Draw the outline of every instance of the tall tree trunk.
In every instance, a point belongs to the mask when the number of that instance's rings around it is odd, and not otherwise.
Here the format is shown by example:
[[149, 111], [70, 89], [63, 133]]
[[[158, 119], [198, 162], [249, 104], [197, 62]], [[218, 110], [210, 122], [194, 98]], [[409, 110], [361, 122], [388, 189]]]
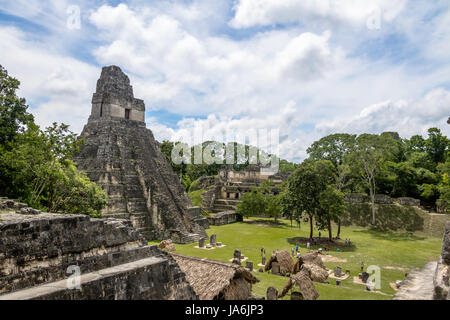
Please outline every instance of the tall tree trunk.
[[337, 234], [336, 238], [339, 239], [340, 239], [341, 225], [341, 220], [339, 217], [338, 222], [338, 227]]
[[312, 239], [313, 237], [313, 226], [312, 215], [309, 215], [310, 225], [310, 234], [309, 238]]
[[332, 241], [332, 232], [331, 219], [332, 218], [328, 217], [328, 225], [329, 237], [329, 241]]
[[372, 213], [372, 225], [375, 226], [376, 222], [376, 218], [375, 201], [375, 189], [373, 184], [372, 183], [370, 190]]

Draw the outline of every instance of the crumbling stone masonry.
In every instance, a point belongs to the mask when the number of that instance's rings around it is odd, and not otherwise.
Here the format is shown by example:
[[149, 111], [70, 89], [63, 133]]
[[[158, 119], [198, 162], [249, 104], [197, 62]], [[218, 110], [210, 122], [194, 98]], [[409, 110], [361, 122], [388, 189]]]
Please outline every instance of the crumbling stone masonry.
[[[176, 262], [170, 255], [154, 246], [147, 246], [145, 240], [139, 232], [133, 228], [129, 220], [107, 219], [91, 219], [87, 216], [42, 213], [35, 215], [25, 215], [12, 212], [1, 214], [0, 229], [0, 300], [59, 299], [113, 299], [117, 300], [128, 299], [188, 300], [198, 298]], [[67, 279], [72, 276], [69, 272], [78, 266], [81, 275], [80, 284], [81, 290], [69, 288]]]
[[444, 233], [442, 247], [442, 253], [438, 261], [433, 281], [434, 289], [434, 294], [433, 296], [435, 300], [450, 300], [450, 220], [446, 224], [446, 228]]
[[145, 125], [145, 106], [142, 100], [134, 98], [133, 90], [128, 77], [116, 66], [103, 67], [100, 78], [97, 83], [97, 89], [93, 96], [91, 115], [80, 136], [86, 141], [75, 160], [79, 168], [87, 173], [90, 179], [102, 186], [107, 193], [109, 203], [102, 213], [105, 217], [117, 217], [130, 219], [133, 225], [149, 240], [164, 240], [169, 238], [178, 243], [194, 242], [207, 235], [204, 229], [207, 222], [200, 224], [198, 216], [192, 216], [188, 209], [192, 204], [177, 176], [160, 150], [159, 145], [152, 133]]

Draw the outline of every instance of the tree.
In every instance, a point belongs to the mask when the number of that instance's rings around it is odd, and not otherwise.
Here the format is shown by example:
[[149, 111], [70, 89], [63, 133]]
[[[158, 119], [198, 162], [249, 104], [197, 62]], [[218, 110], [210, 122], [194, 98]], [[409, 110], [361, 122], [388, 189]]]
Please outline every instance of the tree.
[[397, 163], [393, 162], [389, 162], [388, 167], [389, 171], [393, 174], [393, 183], [392, 187], [391, 196], [398, 197], [405, 197], [416, 193], [418, 176], [417, 175], [417, 170], [413, 167], [407, 162], [403, 162]]
[[[352, 175], [349, 166], [343, 163], [346, 156], [354, 150], [356, 135], [346, 134], [333, 134], [325, 137], [313, 143], [307, 150], [312, 160], [330, 160], [335, 166], [337, 174], [336, 190], [341, 192], [348, 188]], [[338, 225], [337, 238], [340, 238], [341, 224], [340, 218], [337, 220]]]
[[256, 187], [252, 187], [251, 191], [243, 194], [241, 200], [237, 205], [237, 213], [244, 217], [248, 217], [252, 216], [259, 215], [265, 212], [266, 205], [265, 200], [266, 200], [260, 189]]
[[420, 135], [415, 135], [410, 138], [410, 139], [405, 141], [406, 145], [406, 150], [408, 154], [416, 152], [421, 153], [425, 152], [426, 150], [425, 146], [426, 142], [424, 138]]
[[281, 213], [280, 197], [278, 194], [274, 194], [275, 189], [272, 180], [265, 180], [260, 184], [259, 191], [263, 194], [264, 198], [264, 211], [267, 216], [275, 218], [273, 219], [276, 224]]
[[437, 169], [441, 177], [441, 181], [438, 185], [439, 192], [440, 194], [439, 198], [436, 202], [439, 210], [450, 214], [450, 159], [447, 159], [447, 161], [438, 165]]
[[332, 241], [332, 226], [331, 221], [340, 221], [340, 216], [344, 213], [345, 209], [344, 197], [343, 193], [339, 191], [332, 185], [328, 185], [325, 190], [320, 193], [319, 198], [319, 205], [316, 216], [316, 221], [320, 229], [328, 229], [329, 235], [329, 240]]
[[281, 173], [285, 174], [289, 174], [293, 172], [296, 168], [296, 164], [288, 161], [286, 160], [280, 160], [279, 163], [279, 169]]
[[[288, 189], [287, 185], [287, 181], [286, 181], [282, 183], [281, 190], [282, 190], [279, 196], [280, 212], [281, 215], [289, 219], [291, 223], [291, 228], [292, 226], [292, 222], [294, 218], [296, 221], [301, 221], [302, 212], [298, 210], [298, 209], [295, 205], [295, 198]], [[302, 224], [299, 224], [299, 229], [301, 225]]]
[[333, 185], [336, 181], [335, 168], [332, 162], [328, 160], [310, 161], [304, 161], [288, 178], [286, 194], [284, 194], [281, 204], [283, 212], [294, 209], [298, 212], [305, 212], [309, 216], [310, 226], [310, 236], [311, 240], [313, 236], [313, 218], [317, 215], [320, 208], [320, 193], [328, 187], [326, 186]]
[[272, 217], [274, 218], [274, 222], [277, 223], [278, 222], [278, 218], [281, 212], [280, 196], [278, 195], [266, 195], [265, 206], [265, 212], [267, 216]]
[[106, 194], [102, 188], [89, 180], [85, 175], [77, 170], [74, 164], [70, 159], [74, 156], [83, 140], [78, 140], [75, 135], [68, 130], [68, 126], [55, 124], [43, 131], [35, 124], [29, 123], [25, 132], [18, 134], [11, 144], [12, 150], [0, 154], [0, 166], [2, 174], [8, 173], [8, 180], [0, 185], [0, 193], [15, 198], [21, 199], [31, 206], [42, 209], [49, 210], [53, 212], [80, 213], [98, 217], [101, 209], [106, 205], [107, 199]]
[[372, 225], [375, 225], [376, 221], [375, 195], [376, 191], [376, 176], [380, 169], [382, 162], [387, 158], [388, 158], [392, 150], [393, 139], [387, 135], [383, 136], [368, 134], [362, 134], [356, 138], [356, 141], [354, 151], [348, 155], [346, 162], [352, 167], [354, 171], [358, 173], [363, 181], [365, 182], [370, 194], [372, 211]]
[[344, 157], [352, 151], [355, 143], [356, 135], [344, 134], [331, 134], [333, 135], [326, 136], [315, 142], [306, 150], [312, 160], [330, 160], [336, 167], [341, 164], [342, 164]]
[[[349, 165], [343, 163], [337, 166], [337, 174], [335, 187], [336, 191], [337, 191], [343, 195], [344, 195], [347, 190], [348, 190], [352, 176], [352, 173]], [[336, 238], [340, 240], [341, 226], [341, 221], [340, 217], [337, 217], [338, 228]]]
[[17, 135], [25, 129], [29, 122], [33, 122], [33, 116], [27, 112], [28, 107], [24, 98], [19, 98], [16, 94], [16, 90], [18, 90], [20, 83], [17, 79], [9, 76], [7, 70], [0, 65], [0, 150], [5, 149], [10, 150], [7, 144], [12, 142]]
[[446, 136], [442, 135], [441, 131], [437, 128], [430, 128], [428, 131], [429, 138], [425, 142], [425, 149], [430, 158], [436, 165], [446, 160], [446, 155], [449, 148], [449, 141]]
[[93, 182], [83, 173], [78, 171], [74, 163], [70, 160], [66, 160], [58, 163], [53, 187], [49, 191], [48, 207], [51, 212], [62, 212], [78, 214], [86, 214], [93, 217], [101, 217], [100, 211], [107, 203], [107, 196], [102, 187]]

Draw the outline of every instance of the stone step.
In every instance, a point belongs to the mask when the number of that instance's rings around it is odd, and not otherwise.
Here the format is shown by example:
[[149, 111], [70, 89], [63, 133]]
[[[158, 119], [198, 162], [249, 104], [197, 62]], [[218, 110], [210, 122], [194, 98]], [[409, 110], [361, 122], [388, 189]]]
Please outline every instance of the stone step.
[[199, 241], [201, 238], [202, 237], [198, 234], [188, 233], [190, 234], [183, 234], [181, 238], [181, 241], [184, 243], [190, 243]]
[[226, 211], [235, 211], [236, 213], [236, 208], [231, 208], [225, 209], [227, 210], [221, 209], [213, 208], [212, 213], [220, 213]]
[[232, 205], [216, 204], [216, 202], [213, 206], [213, 209], [219, 209], [223, 211], [232, 210], [236, 209], [236, 206]]
[[236, 199], [216, 199], [214, 203], [214, 204], [223, 205], [235, 205], [241, 201], [242, 200]]
[[[166, 260], [160, 257], [149, 257], [143, 259], [88, 273], [80, 275], [80, 282], [81, 291], [90, 292], [94, 288], [103, 287], [104, 284], [120, 282], [122, 278], [126, 279], [125, 275], [139, 273], [151, 274], [150, 270], [155, 269], [159, 265], [166, 263]], [[6, 294], [0, 296], [0, 300], [24, 300], [49, 299], [61, 297], [68, 298], [72, 298], [72, 293], [76, 295], [79, 294], [80, 290], [75, 290], [68, 288], [68, 283], [67, 278], [59, 281], [47, 283], [33, 287]], [[130, 286], [139, 284], [125, 283], [123, 284], [128, 287], [120, 289], [129, 292], [136, 291]], [[106, 299], [113, 298], [121, 296], [121, 292], [114, 292], [115, 297], [106, 296], [100, 297]], [[143, 285], [140, 282], [139, 286]]]

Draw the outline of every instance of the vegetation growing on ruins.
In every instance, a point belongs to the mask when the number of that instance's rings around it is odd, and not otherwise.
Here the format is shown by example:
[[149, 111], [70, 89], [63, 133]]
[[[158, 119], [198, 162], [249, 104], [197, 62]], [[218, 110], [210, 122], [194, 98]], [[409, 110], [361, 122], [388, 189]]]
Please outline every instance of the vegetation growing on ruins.
[[77, 139], [76, 135], [70, 131], [67, 125], [55, 123], [51, 126], [43, 130], [34, 123], [33, 117], [28, 111], [25, 99], [18, 97], [16, 93], [20, 84], [18, 80], [8, 75], [7, 70], [0, 66], [0, 183], [0, 194], [12, 198], [17, 198], [36, 208], [54, 212], [77, 213], [97, 216], [107, 201], [106, 195], [102, 188], [89, 180], [82, 172], [78, 171], [71, 159], [77, 151], [82, 141]]
[[202, 194], [207, 190], [201, 189], [197, 190], [191, 191], [189, 193], [189, 197], [190, 197], [192, 202], [194, 206], [202, 206]]

